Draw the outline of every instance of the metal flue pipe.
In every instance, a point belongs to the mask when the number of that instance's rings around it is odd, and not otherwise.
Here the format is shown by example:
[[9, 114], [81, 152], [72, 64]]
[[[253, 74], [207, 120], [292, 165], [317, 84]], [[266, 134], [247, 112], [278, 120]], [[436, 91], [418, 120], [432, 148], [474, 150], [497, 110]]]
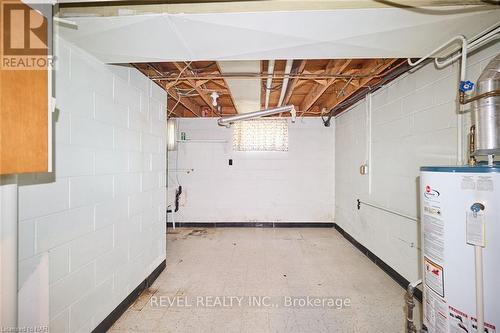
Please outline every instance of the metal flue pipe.
[[296, 115], [296, 111], [293, 105], [289, 105], [287, 106], [278, 107], [274, 108], [270, 108], [253, 112], [246, 113], [240, 114], [233, 116], [227, 117], [223, 117], [218, 119], [218, 125], [228, 127], [235, 122], [240, 121], [247, 120], [278, 114], [285, 112], [290, 112], [292, 116], [292, 122], [295, 122]]

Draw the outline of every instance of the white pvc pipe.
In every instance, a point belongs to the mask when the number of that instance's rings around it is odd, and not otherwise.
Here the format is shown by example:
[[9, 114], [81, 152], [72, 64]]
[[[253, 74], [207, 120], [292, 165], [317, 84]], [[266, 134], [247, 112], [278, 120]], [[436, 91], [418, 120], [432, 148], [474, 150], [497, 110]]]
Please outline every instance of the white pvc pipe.
[[293, 60], [288, 60], [286, 61], [284, 77], [281, 89], [280, 96], [278, 104], [279, 107], [281, 107], [285, 96], [289, 80], [289, 74], [291, 73], [293, 62]]
[[416, 66], [435, 54], [445, 48], [449, 45], [457, 41], [461, 41], [462, 43], [462, 48], [465, 42], [465, 46], [467, 42], [467, 41], [464, 36], [460, 35], [459, 35], [452, 38], [435, 49], [427, 54], [427, 55], [421, 58], [414, 62], [409, 58], [408, 59], [408, 64], [411, 66]]
[[[474, 40], [475, 41], [468, 42], [467, 51], [468, 53], [471, 52], [494, 39], [500, 38], [500, 27], [497, 28], [482, 36]], [[462, 52], [455, 55], [442, 61], [438, 58], [435, 59], [435, 63], [438, 68], [443, 68], [447, 66], [458, 59], [462, 56]]]
[[475, 275], [476, 297], [476, 306], [477, 328], [477, 333], [484, 333], [484, 299], [483, 276], [483, 255], [482, 251], [483, 251], [481, 246], [474, 246], [475, 254]]
[[372, 94], [368, 93], [366, 96], [367, 128], [367, 148], [366, 146], [367, 154], [368, 176], [368, 193], [371, 194], [372, 192], [372, 174], [373, 170], [372, 161]]
[[268, 75], [266, 83], [265, 105], [266, 110], [269, 106], [270, 90], [271, 90], [273, 73], [274, 73], [274, 67], [275, 61], [273, 60], [269, 60], [268, 64], [268, 68], [267, 71]]
[[[468, 44], [467, 40], [463, 35], [459, 35], [452, 38], [423, 57], [413, 63], [409, 58], [407, 63], [411, 66], [416, 66], [420, 64], [425, 60], [438, 52], [442, 50], [451, 44], [458, 41], [462, 44], [460, 76], [460, 81], [466, 81], [466, 72], [467, 50]], [[460, 104], [459, 108], [459, 112], [457, 114], [457, 165], [463, 165], [463, 123], [462, 108]], [[435, 62], [436, 66], [441, 65], [436, 57]]]
[[0, 327], [9, 328], [17, 328], [18, 322], [18, 257], [18, 195], [17, 176], [0, 176]]

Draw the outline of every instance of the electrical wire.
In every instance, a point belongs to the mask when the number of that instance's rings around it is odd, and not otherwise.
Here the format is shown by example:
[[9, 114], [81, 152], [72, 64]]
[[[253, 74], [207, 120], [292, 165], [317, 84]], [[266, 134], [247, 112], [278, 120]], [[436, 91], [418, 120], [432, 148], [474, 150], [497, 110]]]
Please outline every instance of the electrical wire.
[[265, 83], [262, 83], [262, 89], [272, 91], [276, 91], [281, 89], [282, 85], [283, 84], [278, 84], [269, 88], [268, 89]]

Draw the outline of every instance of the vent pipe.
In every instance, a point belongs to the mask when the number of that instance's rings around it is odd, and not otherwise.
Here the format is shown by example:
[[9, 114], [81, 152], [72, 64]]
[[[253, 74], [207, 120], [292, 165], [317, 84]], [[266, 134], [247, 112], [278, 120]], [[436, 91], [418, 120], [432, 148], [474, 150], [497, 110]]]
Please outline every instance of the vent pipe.
[[475, 155], [500, 155], [500, 53], [492, 59], [483, 71], [477, 82], [476, 95], [470, 100], [473, 100], [472, 107], [474, 119], [476, 135], [476, 146]]
[[228, 127], [235, 122], [238, 121], [248, 120], [277, 114], [284, 112], [290, 112], [292, 116], [292, 122], [295, 122], [296, 115], [296, 111], [293, 105], [286, 106], [273, 108], [271, 108], [253, 112], [245, 113], [233, 116], [220, 118], [218, 120], [218, 125]]

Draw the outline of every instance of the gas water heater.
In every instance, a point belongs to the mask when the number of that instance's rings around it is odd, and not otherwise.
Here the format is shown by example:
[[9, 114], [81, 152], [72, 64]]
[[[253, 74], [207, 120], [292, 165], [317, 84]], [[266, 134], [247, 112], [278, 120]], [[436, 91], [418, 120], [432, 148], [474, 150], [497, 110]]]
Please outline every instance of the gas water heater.
[[[474, 167], [421, 167], [421, 208], [423, 259], [422, 273], [423, 279], [423, 293], [424, 323], [429, 332], [464, 333], [477, 332], [477, 301], [483, 302], [484, 332], [494, 333], [500, 325], [500, 166], [478, 166]], [[477, 262], [476, 253], [479, 249], [482, 253], [482, 262]], [[476, 295], [476, 285], [479, 282], [483, 295]]]
[[[497, 55], [487, 66], [478, 80], [475, 95], [467, 101], [461, 93], [461, 104], [472, 102], [473, 125], [471, 129], [469, 146], [471, 154], [468, 166], [444, 167], [422, 167], [420, 175], [420, 199], [422, 238], [423, 323], [427, 332], [434, 333], [494, 333], [500, 330], [500, 164], [494, 162], [494, 155], [500, 156], [500, 55]], [[476, 160], [487, 158], [487, 161], [480, 162]]]

